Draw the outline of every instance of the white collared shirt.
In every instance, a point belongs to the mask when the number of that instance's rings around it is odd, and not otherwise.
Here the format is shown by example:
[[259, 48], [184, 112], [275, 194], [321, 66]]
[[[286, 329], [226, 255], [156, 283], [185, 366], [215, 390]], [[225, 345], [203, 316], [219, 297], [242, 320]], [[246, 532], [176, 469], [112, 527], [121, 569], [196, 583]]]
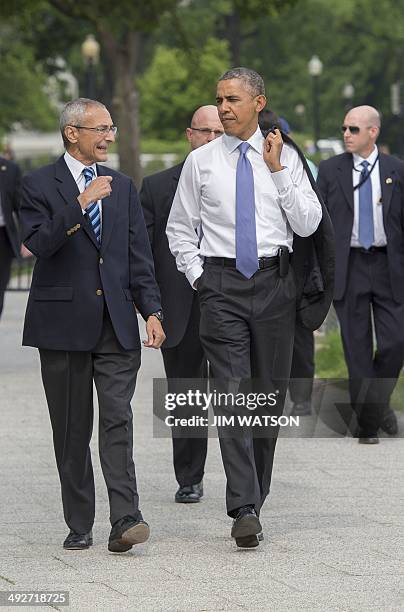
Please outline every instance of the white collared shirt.
[[[186, 275], [191, 285], [202, 274], [204, 256], [235, 258], [236, 170], [239, 154], [238, 146], [242, 141], [236, 137], [224, 135], [191, 152], [185, 162], [167, 224], [167, 234], [171, 251], [176, 258], [177, 268]], [[322, 215], [321, 206], [296, 151], [292, 146], [284, 144], [281, 155], [282, 170], [272, 174], [263, 159], [264, 138], [259, 128], [247, 141], [251, 145], [246, 154], [253, 167], [257, 245], [259, 257], [276, 255], [280, 246], [286, 246], [292, 252], [293, 232], [301, 236], [309, 236], [318, 228]], [[202, 230], [200, 244], [196, 230], [200, 225]]]
[[[98, 177], [97, 176], [97, 168], [95, 163], [89, 166], [86, 166], [81, 162], [72, 156], [66, 151], [64, 155], [64, 159], [77, 185], [81, 194], [85, 189], [85, 178], [83, 174], [83, 168], [92, 168], [94, 172], [94, 178]], [[102, 228], [102, 201], [98, 199], [99, 209], [100, 207], [101, 226]], [[84, 215], [86, 211], [82, 209]]]
[[[363, 169], [362, 162], [365, 161], [369, 162], [368, 170], [376, 163], [370, 176], [372, 188], [373, 211], [374, 233], [374, 239], [373, 246], [386, 246], [387, 240], [384, 228], [382, 199], [380, 178], [379, 161], [376, 161], [378, 154], [378, 150], [376, 146], [366, 160], [357, 154], [353, 154], [353, 165], [352, 178], [354, 188], [360, 181], [360, 174]], [[354, 190], [354, 219], [351, 240], [351, 247], [357, 248], [362, 246], [359, 241], [359, 189]]]

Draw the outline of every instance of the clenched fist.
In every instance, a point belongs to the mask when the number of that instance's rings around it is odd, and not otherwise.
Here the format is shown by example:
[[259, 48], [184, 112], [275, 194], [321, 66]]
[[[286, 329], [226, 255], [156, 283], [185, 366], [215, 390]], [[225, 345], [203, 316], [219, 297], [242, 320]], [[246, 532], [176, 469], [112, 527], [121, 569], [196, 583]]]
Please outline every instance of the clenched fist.
[[111, 194], [112, 190], [111, 186], [112, 178], [111, 176], [99, 176], [92, 181], [89, 185], [77, 198], [82, 209], [86, 209], [91, 203], [107, 197]]
[[267, 136], [264, 143], [263, 156], [264, 160], [271, 172], [276, 172], [282, 170], [282, 166], [280, 162], [280, 157], [283, 145], [283, 141], [279, 130], [276, 128], [274, 132], [270, 131]]

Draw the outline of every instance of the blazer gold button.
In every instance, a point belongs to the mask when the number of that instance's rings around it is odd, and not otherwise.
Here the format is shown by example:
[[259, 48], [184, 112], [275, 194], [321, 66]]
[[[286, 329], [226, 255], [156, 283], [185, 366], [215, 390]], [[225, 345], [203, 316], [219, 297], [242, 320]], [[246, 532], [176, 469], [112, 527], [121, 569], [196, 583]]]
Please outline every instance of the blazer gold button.
[[103, 291], [101, 289], [97, 289], [96, 291], [96, 295], [99, 296], [103, 295]]
[[75, 229], [80, 229], [81, 225], [79, 222], [75, 227], [77, 228]]
[[100, 257], [99, 262], [101, 264], [103, 264], [104, 261], [102, 257]]
[[66, 232], [69, 237], [71, 234], [71, 230], [67, 230], [67, 232]]

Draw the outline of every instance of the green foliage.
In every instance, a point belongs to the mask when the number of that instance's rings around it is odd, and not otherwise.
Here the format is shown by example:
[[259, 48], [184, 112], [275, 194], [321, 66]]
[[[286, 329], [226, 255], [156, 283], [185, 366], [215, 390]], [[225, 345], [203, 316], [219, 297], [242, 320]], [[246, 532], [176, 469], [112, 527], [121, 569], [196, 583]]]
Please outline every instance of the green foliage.
[[323, 378], [328, 378], [343, 379], [347, 377], [347, 372], [339, 330], [334, 330], [329, 332], [323, 337], [318, 339], [319, 347], [316, 352], [316, 377]]
[[228, 66], [227, 42], [209, 38], [197, 57], [179, 49], [171, 49], [161, 46], [157, 47], [150, 67], [138, 81], [138, 86], [141, 98], [141, 127], [146, 136], [171, 140], [176, 140], [188, 125], [193, 112], [198, 106], [215, 103], [215, 86], [217, 79]]
[[51, 106], [44, 90], [46, 83], [46, 74], [42, 68], [35, 60], [31, 48], [14, 39], [11, 34], [2, 27], [0, 49], [0, 81], [2, 85], [2, 92], [0, 98], [0, 132], [6, 132], [14, 122], [18, 122], [27, 128], [42, 130], [49, 130], [54, 129], [56, 118], [55, 110]]

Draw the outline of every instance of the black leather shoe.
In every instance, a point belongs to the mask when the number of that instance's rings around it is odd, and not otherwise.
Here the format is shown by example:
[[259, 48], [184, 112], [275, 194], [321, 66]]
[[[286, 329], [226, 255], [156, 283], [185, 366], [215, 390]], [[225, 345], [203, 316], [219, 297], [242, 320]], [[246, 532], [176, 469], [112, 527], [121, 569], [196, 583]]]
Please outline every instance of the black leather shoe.
[[108, 550], [112, 552], [125, 552], [131, 549], [133, 545], [145, 542], [149, 538], [150, 532], [149, 526], [143, 519], [142, 515], [139, 512], [139, 517], [136, 521], [132, 516], [126, 516], [114, 523], [110, 535], [108, 545]]
[[63, 544], [63, 548], [67, 550], [81, 550], [89, 548], [93, 543], [92, 531], [85, 534], [79, 534], [71, 530], [68, 535]]
[[306, 401], [302, 402], [298, 402], [294, 403], [292, 408], [291, 415], [292, 416], [304, 416], [311, 415], [311, 402], [309, 401]]
[[393, 410], [389, 408], [386, 412], [384, 416], [383, 420], [380, 426], [382, 430], [390, 436], [394, 436], [398, 434], [398, 425], [397, 418]]
[[198, 503], [203, 496], [203, 481], [197, 484], [180, 487], [177, 491], [175, 495], [175, 503]]
[[257, 535], [263, 530], [258, 517], [253, 507], [249, 506], [244, 506], [239, 509], [237, 514], [233, 521], [233, 527], [232, 525], [231, 535], [235, 540], [238, 547], [247, 548], [252, 548], [259, 545], [259, 541]]
[[359, 436], [358, 439], [359, 444], [363, 444], [372, 445], [379, 444], [379, 439], [377, 435], [373, 435], [375, 436]]

